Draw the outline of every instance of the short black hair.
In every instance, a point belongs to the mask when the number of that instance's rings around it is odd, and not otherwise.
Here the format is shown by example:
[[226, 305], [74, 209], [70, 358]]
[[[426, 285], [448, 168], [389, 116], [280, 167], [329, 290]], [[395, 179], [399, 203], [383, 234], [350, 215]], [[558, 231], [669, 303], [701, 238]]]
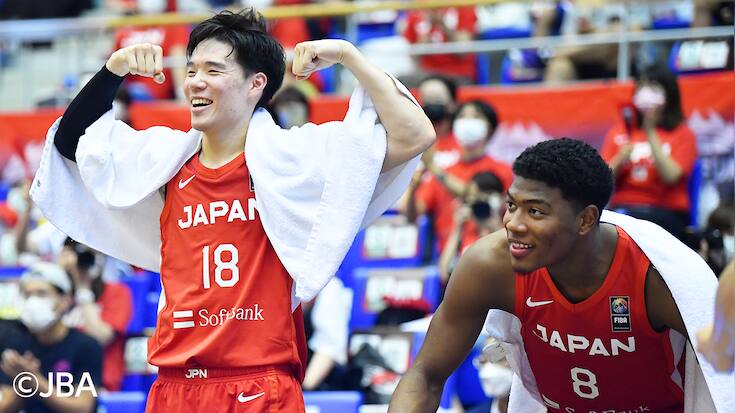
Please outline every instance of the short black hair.
[[613, 191], [613, 178], [611, 170], [595, 148], [582, 141], [566, 138], [561, 138], [541, 142], [524, 150], [513, 163], [512, 169], [515, 176], [542, 182], [551, 187], [559, 189], [565, 199], [571, 202], [577, 207], [578, 211], [589, 205], [595, 205], [601, 212], [609, 200]]
[[[665, 95], [665, 102], [663, 106], [660, 119], [657, 126], [667, 130], [672, 130], [678, 127], [684, 120], [683, 112], [680, 93], [676, 77], [667, 67], [660, 63], [655, 63], [644, 68], [638, 76], [638, 82], [648, 82], [658, 84], [663, 88]], [[639, 112], [637, 117], [640, 128], [642, 123], [642, 116]]]
[[247, 8], [237, 13], [223, 11], [197, 25], [191, 33], [187, 47], [187, 59], [190, 59], [196, 47], [204, 40], [213, 39], [229, 44], [233, 49], [238, 63], [243, 69], [246, 76], [259, 72], [265, 73], [267, 80], [262, 96], [255, 107], [265, 106], [282, 84], [285, 71], [285, 58], [283, 46], [266, 32], [266, 19], [253, 8]]
[[457, 102], [457, 94], [458, 86], [456, 82], [452, 79], [446, 76], [438, 74], [432, 74], [422, 79], [419, 83], [419, 87], [423, 84], [429, 81], [435, 80], [440, 82], [446, 87], [449, 92], [453, 102]]
[[455, 118], [465, 106], [473, 106], [487, 119], [490, 124], [493, 134], [497, 129], [497, 127], [500, 121], [498, 117], [497, 113], [493, 106], [486, 102], [481, 100], [476, 99], [465, 102], [460, 105], [455, 113]]
[[472, 178], [472, 182], [476, 184], [480, 191], [485, 192], [504, 192], [504, 190], [502, 182], [497, 175], [491, 172], [481, 172], [476, 174]]

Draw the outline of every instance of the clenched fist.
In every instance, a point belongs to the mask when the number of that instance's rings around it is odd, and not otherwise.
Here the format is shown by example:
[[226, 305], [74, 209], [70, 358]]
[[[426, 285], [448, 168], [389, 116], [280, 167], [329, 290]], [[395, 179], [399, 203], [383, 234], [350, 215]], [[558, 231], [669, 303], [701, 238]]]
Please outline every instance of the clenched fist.
[[342, 63], [347, 55], [355, 51], [355, 47], [347, 41], [334, 39], [324, 39], [326, 40], [308, 41], [297, 44], [294, 50], [294, 55], [292, 71], [298, 80], [302, 80], [307, 78], [314, 72], [328, 67], [334, 64]]
[[146, 77], [152, 77], [156, 83], [161, 84], [165, 81], [165, 77], [163, 73], [163, 51], [160, 46], [148, 43], [143, 43], [122, 48], [116, 51], [111, 55], [106, 64], [107, 69], [117, 75], [122, 77], [129, 73]]

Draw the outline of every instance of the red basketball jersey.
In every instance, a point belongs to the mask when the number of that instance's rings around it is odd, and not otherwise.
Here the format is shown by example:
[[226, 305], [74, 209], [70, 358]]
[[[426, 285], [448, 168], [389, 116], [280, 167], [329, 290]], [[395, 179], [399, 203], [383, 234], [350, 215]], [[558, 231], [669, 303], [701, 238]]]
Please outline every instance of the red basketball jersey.
[[149, 363], [164, 367], [206, 367], [217, 368], [263, 366], [282, 364], [291, 364], [297, 377], [301, 376], [306, 347], [301, 309], [292, 312], [292, 280], [277, 256], [265, 233], [257, 211], [254, 189], [243, 155], [215, 170], [201, 165], [197, 154], [167, 183], [165, 205], [160, 218], [162, 246], [161, 274], [165, 304], [159, 311], [156, 331], [149, 341]]
[[685, 341], [683, 335], [671, 330], [656, 332], [650, 324], [645, 303], [645, 281], [650, 262], [639, 248], [622, 229], [618, 228], [618, 240], [612, 265], [601, 287], [587, 299], [575, 304], [567, 300], [554, 284], [546, 267], [526, 275], [516, 274], [516, 296], [515, 311], [522, 323], [522, 335], [526, 353], [540, 392], [549, 410], [568, 413], [615, 412], [683, 412], [683, 354]]

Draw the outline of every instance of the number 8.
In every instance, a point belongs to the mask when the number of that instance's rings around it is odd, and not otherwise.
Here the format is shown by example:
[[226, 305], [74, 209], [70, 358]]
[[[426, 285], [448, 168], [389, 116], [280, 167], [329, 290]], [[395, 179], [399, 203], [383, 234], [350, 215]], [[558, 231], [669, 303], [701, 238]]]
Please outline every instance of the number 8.
[[[576, 367], [571, 370], [571, 375], [573, 382], [573, 388], [575, 393], [579, 396], [586, 399], [596, 399], [599, 395], [599, 390], [597, 386], [596, 376], [590, 371], [586, 369]], [[586, 381], [580, 379], [580, 375], [585, 375], [587, 379]], [[581, 388], [588, 388], [590, 392], [583, 392]]]

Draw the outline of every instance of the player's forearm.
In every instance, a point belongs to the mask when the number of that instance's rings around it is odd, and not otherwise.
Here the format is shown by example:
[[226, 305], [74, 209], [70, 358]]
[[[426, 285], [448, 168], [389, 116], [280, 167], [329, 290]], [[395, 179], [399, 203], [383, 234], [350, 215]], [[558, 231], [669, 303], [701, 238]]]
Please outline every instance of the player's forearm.
[[409, 98], [399, 91], [392, 79], [379, 68], [368, 61], [353, 45], [345, 46], [342, 64], [352, 72], [369, 95], [374, 104], [381, 123], [386, 128], [388, 143], [388, 152], [382, 170], [388, 170], [418, 155], [425, 150], [434, 142], [435, 136], [433, 126], [420, 107], [412, 102]]
[[432, 383], [423, 372], [420, 366], [414, 365], [402, 378], [392, 398], [389, 406], [388, 413], [421, 413], [434, 412], [438, 409], [443, 388], [443, 383], [436, 382]]
[[112, 103], [123, 78], [112, 73], [104, 66], [84, 87], [71, 102], [64, 113], [54, 139], [54, 144], [61, 155], [70, 160], [75, 161], [75, 154], [79, 139], [84, 133], [87, 128], [105, 113], [112, 108]]

